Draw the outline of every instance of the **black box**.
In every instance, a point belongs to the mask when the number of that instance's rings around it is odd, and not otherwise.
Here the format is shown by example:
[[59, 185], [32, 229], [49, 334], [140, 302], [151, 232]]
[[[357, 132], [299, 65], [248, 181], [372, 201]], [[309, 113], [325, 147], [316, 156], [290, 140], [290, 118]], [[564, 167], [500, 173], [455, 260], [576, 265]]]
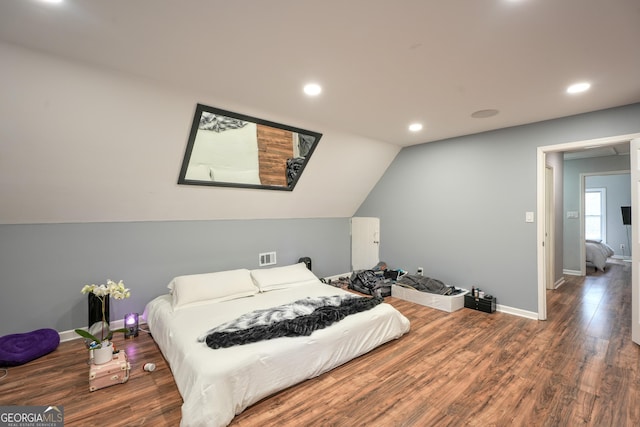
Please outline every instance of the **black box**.
[[464, 295], [464, 307], [473, 309], [489, 313], [495, 312], [496, 308], [496, 300], [495, 296], [490, 299], [474, 297], [468, 294]]

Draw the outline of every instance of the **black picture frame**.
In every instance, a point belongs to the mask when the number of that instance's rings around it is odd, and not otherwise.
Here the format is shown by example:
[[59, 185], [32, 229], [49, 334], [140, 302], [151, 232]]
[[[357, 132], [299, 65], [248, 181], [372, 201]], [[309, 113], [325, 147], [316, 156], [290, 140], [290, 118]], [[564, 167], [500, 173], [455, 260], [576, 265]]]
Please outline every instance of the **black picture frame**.
[[[197, 103], [177, 184], [186, 185], [217, 186], [288, 191], [293, 191], [321, 138], [321, 133], [299, 128]], [[291, 152], [288, 146], [289, 134], [291, 139]]]

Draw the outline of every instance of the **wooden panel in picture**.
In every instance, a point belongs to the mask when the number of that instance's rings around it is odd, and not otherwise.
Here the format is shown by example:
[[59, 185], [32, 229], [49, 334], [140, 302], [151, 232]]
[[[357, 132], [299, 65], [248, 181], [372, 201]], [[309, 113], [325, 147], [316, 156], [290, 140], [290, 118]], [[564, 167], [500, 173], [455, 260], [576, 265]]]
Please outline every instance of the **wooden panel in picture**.
[[260, 180], [263, 185], [268, 185], [287, 186], [286, 169], [286, 160], [293, 157], [293, 135], [291, 131], [279, 129], [258, 124], [257, 131], [259, 162], [259, 172]]

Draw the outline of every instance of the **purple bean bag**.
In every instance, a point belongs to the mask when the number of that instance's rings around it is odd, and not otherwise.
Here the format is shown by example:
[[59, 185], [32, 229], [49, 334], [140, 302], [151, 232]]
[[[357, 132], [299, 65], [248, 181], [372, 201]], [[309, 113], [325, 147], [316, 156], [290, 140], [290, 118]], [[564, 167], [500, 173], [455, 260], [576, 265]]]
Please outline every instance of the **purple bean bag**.
[[58, 332], [53, 329], [39, 329], [31, 332], [7, 335], [0, 338], [0, 366], [16, 366], [21, 365], [49, 353], [58, 347], [60, 340]]

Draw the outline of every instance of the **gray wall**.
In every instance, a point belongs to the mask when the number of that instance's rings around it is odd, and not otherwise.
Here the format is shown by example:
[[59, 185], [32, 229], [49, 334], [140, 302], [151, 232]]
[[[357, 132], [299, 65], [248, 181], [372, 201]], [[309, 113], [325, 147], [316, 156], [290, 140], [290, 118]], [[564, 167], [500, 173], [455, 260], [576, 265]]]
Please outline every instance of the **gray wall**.
[[62, 331], [87, 325], [87, 297], [79, 293], [83, 285], [123, 279], [132, 292], [131, 298], [113, 303], [111, 307], [111, 320], [121, 319], [128, 312], [143, 312], [146, 303], [156, 296], [167, 292], [166, 286], [174, 276], [239, 268], [258, 268], [258, 252], [277, 251], [277, 266], [295, 263], [302, 256], [311, 256], [314, 273], [320, 277], [349, 272], [350, 258], [349, 218], [322, 219], [152, 222], [18, 225], [0, 225], [0, 281], [2, 292], [0, 300], [0, 336], [46, 327]]
[[[622, 134], [640, 132], [640, 103], [629, 106], [410, 147], [403, 149], [354, 215], [381, 217], [381, 258], [391, 266], [413, 271], [419, 266], [429, 275], [459, 286], [476, 285], [497, 296], [499, 304], [537, 312], [536, 255], [535, 224], [523, 222], [525, 211], [536, 211], [536, 147]], [[315, 274], [322, 276], [345, 273], [350, 263], [349, 218], [339, 217], [322, 219], [279, 219], [188, 221], [165, 221], [0, 225], [0, 283], [3, 293], [0, 303], [0, 335], [46, 327], [63, 331], [86, 324], [86, 299], [79, 291], [84, 284], [123, 279], [132, 290], [133, 298], [113, 304], [112, 319], [118, 319], [128, 311], [142, 312], [147, 301], [166, 291], [166, 284], [176, 275], [243, 267], [256, 268], [258, 252], [277, 250], [279, 265], [295, 262], [301, 256], [312, 256]]]
[[525, 221], [525, 211], [536, 211], [536, 147], [631, 133], [640, 132], [640, 103], [623, 107], [420, 145], [403, 149], [357, 211], [355, 216], [373, 216], [381, 218], [381, 259], [394, 267], [400, 267], [412, 272], [421, 265], [427, 275], [441, 279], [450, 284], [463, 287], [478, 286], [497, 297], [499, 304], [537, 312], [536, 225]]
[[[630, 173], [625, 174], [601, 175], [591, 175], [585, 177], [585, 188], [606, 188], [606, 243], [611, 246], [614, 251], [616, 256], [630, 256], [630, 250], [631, 231], [630, 226], [625, 226], [622, 222], [621, 206], [631, 206], [631, 188]], [[624, 244], [624, 253], [619, 245]], [[629, 161], [629, 155], [624, 157]]]
[[[570, 160], [565, 161], [564, 176], [564, 269], [578, 272], [581, 268], [579, 253], [580, 249], [580, 219], [566, 218], [567, 211], [580, 211], [580, 174], [599, 174], [614, 171], [627, 171], [630, 167], [630, 156], [626, 156], [609, 156], [605, 157]], [[627, 174], [627, 183], [620, 182], [621, 190], [621, 195], [612, 194], [611, 197], [616, 200], [620, 199], [619, 203], [630, 205], [630, 179]], [[619, 243], [626, 244], [626, 237], [616, 235], [613, 250], [619, 253]], [[608, 218], [621, 220], [619, 204], [616, 212], [608, 212]], [[607, 197], [609, 200], [609, 190], [607, 190]], [[623, 239], [621, 243], [619, 239]]]

